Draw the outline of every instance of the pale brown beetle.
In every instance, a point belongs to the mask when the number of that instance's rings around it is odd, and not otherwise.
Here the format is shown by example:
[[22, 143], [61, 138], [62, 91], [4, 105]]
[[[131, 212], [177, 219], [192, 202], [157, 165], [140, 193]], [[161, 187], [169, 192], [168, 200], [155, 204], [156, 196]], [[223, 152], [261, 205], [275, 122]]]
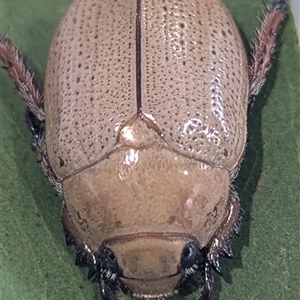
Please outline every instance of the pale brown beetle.
[[[26, 114], [29, 128], [34, 137], [34, 149], [46, 174], [59, 192], [64, 195], [63, 221], [68, 243], [74, 243], [77, 249], [76, 263], [87, 263], [90, 268], [89, 278], [97, 274], [103, 299], [116, 299], [108, 286], [113, 282], [118, 283], [124, 292], [140, 298], [160, 298], [173, 295], [183, 284], [189, 275], [197, 271], [203, 272], [203, 283], [202, 299], [209, 299], [212, 288], [211, 267], [220, 272], [219, 255], [232, 256], [230, 241], [233, 232], [238, 232], [240, 217], [239, 198], [231, 184], [237, 174], [245, 148], [248, 99], [257, 95], [269, 70], [277, 32], [286, 10], [286, 1], [275, 1], [266, 13], [253, 48], [249, 65], [237, 30], [228, 12], [219, 1], [112, 1], [80, 0], [74, 2], [62, 22], [52, 44], [45, 79], [45, 97], [34, 82], [20, 55], [7, 36], [2, 37], [0, 43], [0, 58], [29, 107]], [[43, 131], [44, 121], [46, 125], [46, 136]]]

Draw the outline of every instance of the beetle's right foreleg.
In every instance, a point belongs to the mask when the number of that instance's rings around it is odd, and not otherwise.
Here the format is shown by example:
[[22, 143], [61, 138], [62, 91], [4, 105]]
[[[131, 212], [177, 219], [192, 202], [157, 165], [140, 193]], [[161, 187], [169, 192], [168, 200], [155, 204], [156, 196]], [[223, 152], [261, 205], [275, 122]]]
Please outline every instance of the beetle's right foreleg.
[[16, 88], [18, 92], [25, 101], [28, 106], [30, 110], [36, 117], [40, 121], [44, 121], [45, 117], [44, 106], [44, 96], [36, 82], [35, 83], [34, 75], [29, 69], [26, 64], [22, 56], [16, 47], [12, 43], [8, 35], [3, 35], [5, 36], [0, 36], [0, 59], [3, 63], [3, 67], [7, 72], [14, 83]]

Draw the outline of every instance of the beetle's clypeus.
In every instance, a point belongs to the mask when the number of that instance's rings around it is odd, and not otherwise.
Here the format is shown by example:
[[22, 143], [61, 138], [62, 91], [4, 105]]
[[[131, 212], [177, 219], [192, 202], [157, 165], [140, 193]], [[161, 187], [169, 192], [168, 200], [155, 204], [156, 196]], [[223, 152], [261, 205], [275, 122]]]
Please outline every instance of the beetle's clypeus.
[[52, 43], [45, 78], [44, 93], [40, 90], [23, 61], [22, 57], [6, 35], [0, 38], [0, 59], [27, 104], [26, 119], [34, 140], [33, 147], [47, 176], [64, 198], [62, 220], [68, 243], [75, 244], [77, 251], [76, 264], [86, 263], [89, 267], [89, 277], [98, 276], [102, 298], [111, 300], [116, 299], [109, 286], [117, 283], [124, 292], [139, 298], [161, 298], [169, 296], [180, 290], [189, 275], [195, 272], [201, 272], [201, 299], [209, 299], [212, 291], [212, 268], [220, 273], [219, 256], [233, 257], [230, 242], [231, 236], [238, 231], [240, 220], [239, 198], [231, 184], [239, 170], [245, 147], [248, 104], [259, 92], [269, 70], [279, 28], [287, 9], [286, 1], [275, 0], [267, 9], [248, 60], [236, 27], [228, 11], [219, 0], [165, 1], [77, 0], [71, 5], [60, 25]]

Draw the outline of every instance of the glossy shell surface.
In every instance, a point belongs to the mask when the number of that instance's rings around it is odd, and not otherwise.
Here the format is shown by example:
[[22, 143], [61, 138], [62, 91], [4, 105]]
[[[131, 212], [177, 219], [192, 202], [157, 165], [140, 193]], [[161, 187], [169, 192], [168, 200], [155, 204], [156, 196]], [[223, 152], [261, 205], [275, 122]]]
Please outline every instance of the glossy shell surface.
[[[72, 5], [61, 24], [51, 49], [46, 77], [45, 93], [46, 101], [47, 143], [51, 164], [60, 177], [64, 177], [99, 160], [115, 148], [121, 127], [138, 112], [138, 108], [154, 122], [163, 135], [164, 140], [171, 149], [195, 160], [203, 160], [211, 164], [233, 170], [243, 154], [246, 136], [247, 80], [247, 61], [239, 35], [231, 17], [220, 1], [214, 0], [190, 1], [140, 1], [140, 20], [136, 20], [137, 1], [117, 1], [79, 0]], [[139, 35], [136, 40], [137, 23], [141, 24]]]

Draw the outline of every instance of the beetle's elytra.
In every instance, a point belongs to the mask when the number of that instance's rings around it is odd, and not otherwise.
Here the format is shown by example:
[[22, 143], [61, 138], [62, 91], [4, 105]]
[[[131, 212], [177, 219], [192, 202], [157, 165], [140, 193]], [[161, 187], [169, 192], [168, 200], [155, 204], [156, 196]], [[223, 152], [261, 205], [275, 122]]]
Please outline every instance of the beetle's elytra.
[[162, 298], [171, 296], [182, 288], [189, 275], [200, 271], [203, 277], [201, 299], [209, 299], [212, 291], [212, 268], [220, 273], [219, 256], [233, 257], [229, 239], [238, 230], [240, 217], [239, 197], [231, 185], [240, 167], [246, 143], [247, 112], [249, 103], [259, 92], [269, 69], [278, 31], [287, 9], [287, 2], [276, 0], [267, 10], [248, 61], [239, 33], [228, 11], [219, 0], [167, 1], [76, 0], [70, 7], [62, 21], [52, 42], [45, 78], [44, 93], [39, 89], [17, 50], [6, 35], [0, 38], [0, 59], [27, 104], [26, 119], [34, 138], [34, 149], [47, 176], [64, 198], [62, 220], [68, 243], [75, 244], [77, 251], [76, 264], [86, 263], [89, 267], [89, 277], [97, 276], [103, 299], [116, 299], [111, 290], [111, 285], [116, 284], [125, 292], [137, 298]]

